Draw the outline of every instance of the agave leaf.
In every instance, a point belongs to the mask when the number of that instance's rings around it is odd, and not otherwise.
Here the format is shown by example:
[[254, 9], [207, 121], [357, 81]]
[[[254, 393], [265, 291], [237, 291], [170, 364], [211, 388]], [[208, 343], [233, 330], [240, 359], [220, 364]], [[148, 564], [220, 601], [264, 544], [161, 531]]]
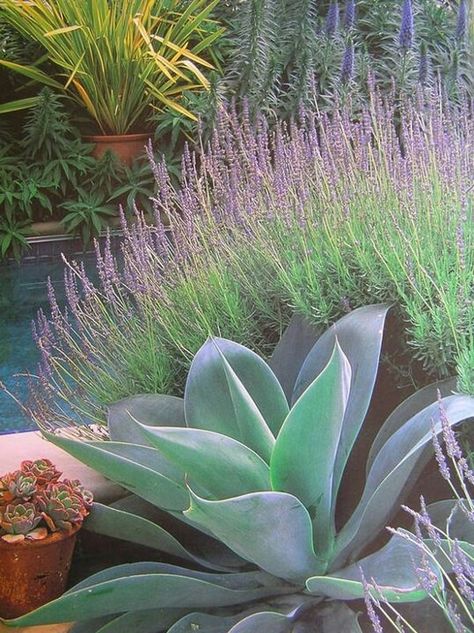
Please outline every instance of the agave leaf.
[[241, 495], [250, 492], [268, 490], [270, 486], [269, 467], [256, 453], [236, 440], [221, 434], [199, 429], [163, 427], [148, 427], [140, 425], [148, 441], [187, 474], [188, 481], [192, 487], [195, 482], [207, 490], [213, 498], [221, 499]]
[[[168, 608], [213, 608], [241, 604], [268, 596], [288, 592], [288, 588], [273, 585], [242, 589], [235, 589], [224, 586], [226, 582], [230, 584], [235, 581], [234, 574], [221, 575], [206, 574], [159, 563], [118, 566], [129, 569], [133, 567], [138, 571], [155, 568], [156, 572], [146, 571], [132, 575], [104, 579], [111, 570], [107, 570], [98, 574], [68, 591], [59, 598], [21, 617], [8, 621], [9, 626], [32, 626], [61, 622], [78, 621], [96, 618], [115, 613], [122, 613], [125, 605], [132, 607], [134, 611]], [[218, 584], [208, 581], [212, 578]]]
[[335, 529], [332, 511], [332, 479], [335, 460], [350, 387], [351, 371], [348, 361], [336, 340], [332, 356], [327, 365], [294, 405], [286, 419], [279, 434], [272, 454], [271, 467], [272, 489], [291, 493], [304, 504], [313, 520], [315, 548], [319, 556], [327, 560], [334, 541]]
[[373, 305], [357, 309], [343, 317], [319, 338], [308, 355], [298, 375], [292, 400], [294, 403], [327, 364], [334, 348], [336, 336], [348, 360], [352, 370], [351, 388], [345, 414], [334, 468], [333, 489], [332, 499], [336, 499], [345, 466], [368, 410], [377, 374], [385, 319], [389, 306], [385, 305]]
[[210, 339], [203, 345], [194, 358], [188, 376], [185, 392], [185, 410], [187, 426], [217, 432], [234, 438], [257, 452], [265, 461], [269, 461], [274, 439], [272, 432], [277, 432], [288, 412], [288, 405], [282, 389], [273, 373], [263, 360], [245, 347], [224, 339]]
[[321, 334], [322, 330], [317, 328], [301, 315], [294, 314], [291, 319], [289, 324], [276, 346], [268, 363], [282, 387], [288, 402], [290, 402], [293, 393], [295, 382], [305, 359]]
[[[309, 619], [309, 624], [313, 628], [302, 628], [301, 633], [313, 633], [314, 630], [318, 633], [363, 633], [358, 621], [358, 614], [351, 609], [343, 602], [337, 601], [335, 602], [325, 603], [323, 607], [317, 611], [315, 615]], [[300, 628], [295, 628], [294, 633], [300, 633]], [[310, 616], [314, 615], [311, 612]]]
[[[414, 602], [424, 599], [428, 594], [421, 586], [416, 570], [417, 564], [422, 555], [419, 547], [396, 534], [382, 549], [339, 571], [330, 575], [309, 578], [305, 584], [310, 593], [322, 595], [335, 600], [348, 600], [364, 598], [364, 589], [361, 572], [369, 584], [375, 584], [377, 588], [377, 595], [391, 602]], [[431, 569], [438, 579], [441, 587], [443, 578], [440, 571], [434, 564], [430, 564]]]
[[237, 570], [248, 566], [248, 563], [239, 557], [222, 543], [207, 533], [199, 526], [193, 526], [189, 520], [180, 513], [171, 513], [162, 510], [135, 495], [130, 495], [113, 503], [112, 506], [120, 510], [135, 514], [160, 525], [186, 543], [186, 548], [196, 557], [203, 558], [216, 568]]
[[189, 551], [177, 540], [163, 528], [149, 520], [131, 513], [97, 503], [95, 502], [92, 510], [84, 525], [87, 530], [100, 534], [142, 545], [191, 562], [195, 564], [223, 571], [232, 571], [227, 568], [212, 563], [203, 558], [194, 555]]
[[432, 524], [449, 534], [450, 538], [474, 543], [474, 525], [471, 519], [467, 515], [469, 508], [468, 503], [464, 500], [450, 499], [436, 502], [427, 506], [427, 511], [430, 517]]
[[273, 575], [300, 584], [310, 575], [318, 572], [325, 565], [315, 555], [312, 542], [312, 529], [311, 520], [306, 509], [297, 498], [286, 493], [272, 492], [258, 492], [222, 501], [209, 501], [201, 498], [191, 490], [191, 507], [184, 513], [198, 524], [203, 525], [241, 557], [253, 563]]
[[115, 442], [89, 442], [79, 441], [44, 432], [47, 439], [87, 465], [153, 504], [169, 510], [184, 510], [188, 505], [188, 495], [184, 487], [184, 473], [171, 463], [155, 449], [147, 447]]
[[97, 630], [97, 633], [156, 633], [167, 630], [180, 618], [184, 611], [181, 609], [152, 609], [126, 613], [110, 621]]
[[184, 408], [184, 400], [173, 396], [154, 394], [144, 394], [123, 399], [109, 406], [107, 416], [109, 431], [111, 440], [136, 444], [143, 444], [143, 434], [138, 430], [132, 420], [151, 426], [176, 426], [185, 427]]
[[[417, 414], [407, 422], [387, 440], [375, 458], [367, 479], [362, 497], [353, 514], [338, 536], [336, 550], [337, 556], [333, 568], [343, 563], [349, 556], [351, 560], [389, 523], [391, 517], [398, 507], [409, 486], [414, 484], [412, 473], [424, 462], [428, 460], [432, 446], [432, 423], [438, 434], [441, 430], [439, 403], [434, 403]], [[450, 424], [453, 425], [474, 415], [474, 398], [467, 396], [449, 396], [441, 400]]]
[[105, 626], [109, 622], [113, 621], [116, 618], [113, 616], [103, 616], [105, 617], [75, 623], [70, 630], [69, 633], [98, 633], [104, 625]]
[[239, 616], [219, 616], [195, 612], [186, 615], [174, 624], [168, 631], [168, 633], [194, 633], [202, 631], [206, 633], [227, 633], [236, 622]]
[[287, 616], [276, 612], [262, 612], [249, 615], [229, 629], [227, 633], [260, 633], [263, 631], [270, 631], [273, 633], [290, 633], [293, 629], [293, 623], [291, 615]]
[[384, 444], [394, 433], [417, 413], [437, 400], [438, 389], [442, 396], [447, 396], [452, 394], [456, 387], [456, 378], [449, 378], [432, 384], [431, 384], [417, 391], [401, 403], [389, 416], [379, 430], [373, 442], [368, 456], [366, 469], [368, 473], [376, 456]]

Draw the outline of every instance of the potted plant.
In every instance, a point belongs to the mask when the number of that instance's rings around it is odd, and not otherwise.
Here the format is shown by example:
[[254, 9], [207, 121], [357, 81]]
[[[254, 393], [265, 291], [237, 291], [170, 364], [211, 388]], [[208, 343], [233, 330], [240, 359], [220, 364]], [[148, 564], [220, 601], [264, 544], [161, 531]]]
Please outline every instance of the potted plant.
[[61, 474], [48, 459], [40, 459], [33, 461], [22, 461], [20, 469], [3, 475], [0, 480], [0, 617], [18, 617], [59, 596], [65, 589], [77, 533], [92, 504], [92, 494], [84, 489], [78, 480], [60, 479]]
[[[87, 138], [96, 145], [95, 155], [99, 156], [110, 148], [127, 164], [142, 151], [148, 137], [147, 119], [154, 109], [170, 108], [191, 118], [197, 118], [180, 104], [180, 97], [184, 91], [208, 87], [208, 82], [201, 69], [213, 67], [202, 55], [223, 32], [208, 16], [218, 1], [192, 0], [183, 11], [183, 4], [178, 0], [117, 0], [112, 3], [107, 0], [84, 0], [78, 4], [63, 0], [47, 3], [40, 0], [32, 0], [26, 3], [15, 0], [4, 0], [1, 7], [2, 18], [27, 38], [40, 44], [46, 52], [44, 59], [57, 70], [56, 76], [34, 64], [29, 66], [0, 59], [0, 65], [64, 93], [94, 121], [97, 134]], [[0, 112], [31, 106], [34, 98], [1, 105]]]

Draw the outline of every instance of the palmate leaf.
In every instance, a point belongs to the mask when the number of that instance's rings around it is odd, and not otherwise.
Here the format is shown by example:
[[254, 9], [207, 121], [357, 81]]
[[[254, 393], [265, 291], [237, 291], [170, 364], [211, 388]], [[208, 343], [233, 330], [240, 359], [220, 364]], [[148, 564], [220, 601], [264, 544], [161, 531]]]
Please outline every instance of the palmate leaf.
[[259, 492], [221, 501], [209, 501], [201, 498], [191, 490], [191, 508], [184, 513], [198, 525], [202, 525], [241, 557], [255, 564], [272, 575], [300, 584], [309, 576], [319, 572], [326, 566], [314, 553], [312, 538], [312, 525], [308, 512], [297, 498], [286, 493], [272, 492]]
[[[421, 585], [417, 569], [420, 565], [422, 553], [419, 547], [396, 534], [383, 548], [349, 566], [330, 575], [309, 578], [306, 583], [307, 590], [313, 593], [337, 600], [348, 600], [364, 598], [364, 589], [361, 570], [368, 584], [375, 584], [380, 595], [390, 602], [414, 602], [422, 600], [428, 595]], [[442, 576], [440, 571], [432, 561], [429, 566], [437, 578], [442, 587]]]
[[377, 373], [385, 319], [390, 306], [384, 305], [373, 305], [356, 309], [343, 317], [319, 338], [308, 355], [301, 369], [296, 382], [292, 400], [294, 403], [327, 364], [334, 348], [336, 337], [348, 360], [352, 370], [352, 376], [350, 394], [345, 413], [334, 469], [332, 498], [335, 502], [346, 463], [364, 421], [371, 399]]
[[192, 362], [185, 388], [185, 411], [187, 426], [222, 433], [241, 442], [256, 452], [268, 463], [274, 443], [274, 436], [271, 431], [277, 432], [288, 412], [288, 405], [282, 389], [272, 371], [262, 359], [245, 347], [223, 339], [210, 339], [200, 349]]
[[99, 573], [80, 583], [55, 600], [25, 615], [8, 622], [11, 626], [32, 626], [62, 622], [86, 620], [123, 612], [125, 604], [137, 611], [156, 609], [205, 609], [242, 604], [274, 595], [289, 593], [291, 588], [269, 577], [271, 583], [259, 572], [244, 574], [209, 574], [158, 563], [137, 563], [126, 565], [121, 565]]
[[272, 489], [291, 493], [300, 500], [307, 509], [313, 520], [314, 530], [314, 544], [319, 556], [327, 561], [333, 544], [335, 532], [333, 509], [332, 489], [334, 465], [349, 393], [351, 378], [351, 368], [337, 340], [332, 355], [328, 363], [316, 379], [306, 390], [292, 408], [281, 429], [274, 448], [271, 461]]
[[108, 426], [111, 440], [138, 444], [143, 443], [144, 437], [143, 433], [137, 429], [134, 420], [146, 425], [157, 426], [177, 426], [182, 427], [186, 426], [184, 414], [184, 399], [176, 397], [158, 394], [144, 394], [123, 399], [114, 403], [108, 407], [107, 416]]
[[[409, 485], [414, 483], [412, 473], [419, 469], [421, 463], [426, 463], [432, 451], [432, 424], [437, 433], [441, 432], [439, 403], [433, 403], [417, 414], [407, 422], [392, 436], [385, 443], [376, 456], [368, 476], [362, 497], [352, 516], [338, 535], [337, 544], [337, 555], [333, 566], [341, 565], [349, 557], [354, 561], [356, 556], [390, 521]], [[440, 400], [451, 426], [474, 415], [474, 398], [467, 396], [449, 396]]]
[[241, 495], [251, 492], [269, 490], [270, 484], [269, 467], [256, 453], [239, 442], [225, 435], [199, 429], [162, 427], [150, 427], [139, 425], [151, 445], [156, 447], [164, 455], [187, 474], [188, 482], [192, 487], [195, 482], [214, 498], [219, 499]]

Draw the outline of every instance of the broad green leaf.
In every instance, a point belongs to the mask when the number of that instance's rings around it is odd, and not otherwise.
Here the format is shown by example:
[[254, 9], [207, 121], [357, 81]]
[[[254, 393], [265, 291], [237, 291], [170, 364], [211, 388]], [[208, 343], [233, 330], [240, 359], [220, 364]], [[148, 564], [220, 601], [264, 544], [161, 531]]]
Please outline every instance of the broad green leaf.
[[69, 633], [99, 633], [102, 627], [116, 618], [110, 615], [98, 618], [75, 623], [70, 630]]
[[153, 609], [149, 610], [135, 611], [123, 614], [102, 626], [102, 628], [98, 629], [97, 633], [157, 633], [161, 631], [168, 631], [170, 627], [182, 616], [184, 610], [180, 609]]
[[187, 474], [187, 479], [192, 487], [195, 482], [214, 498], [220, 499], [236, 496], [252, 492], [270, 489], [269, 467], [256, 453], [239, 442], [225, 435], [199, 429], [162, 427], [140, 426], [149, 442]]
[[177, 539], [160, 526], [145, 518], [116, 508], [105, 506], [99, 503], [94, 503], [93, 508], [84, 525], [85, 529], [100, 534], [124, 540], [151, 548], [205, 567], [226, 571], [225, 567], [217, 566], [203, 558], [194, 555], [180, 544]]
[[276, 346], [268, 363], [282, 387], [289, 403], [291, 400], [296, 379], [307, 356], [321, 334], [321, 330], [317, 328], [302, 316], [298, 314], [294, 314], [291, 319], [289, 324]]
[[437, 400], [438, 389], [443, 397], [450, 395], [455, 391], [456, 385], [456, 378], [448, 378], [448, 379], [431, 384], [417, 391], [412, 395], [404, 400], [389, 416], [379, 430], [372, 444], [367, 460], [367, 465], [366, 469], [368, 473], [378, 452], [390, 436], [394, 433], [417, 413]]
[[[305, 584], [310, 593], [324, 596], [336, 600], [348, 600], [364, 598], [364, 589], [361, 572], [368, 583], [376, 585], [378, 591], [375, 595], [380, 596], [391, 602], [415, 602], [427, 598], [427, 593], [420, 584], [417, 568], [421, 566], [422, 552], [418, 546], [396, 535], [381, 549], [374, 553], [339, 571], [327, 576], [310, 577]], [[439, 569], [433, 563], [427, 563], [437, 578], [440, 586], [442, 586], [442, 576]]]
[[346, 409], [334, 470], [333, 487], [333, 500], [337, 499], [337, 494], [345, 467], [368, 410], [376, 378], [383, 335], [384, 324], [389, 305], [372, 305], [357, 309], [343, 317], [319, 338], [305, 360], [297, 379], [292, 401], [295, 402], [327, 364], [332, 353], [336, 336], [350, 364], [352, 371], [350, 394]]
[[105, 581], [82, 589], [70, 591], [59, 598], [25, 615], [10, 621], [8, 625], [19, 626], [32, 626], [62, 622], [78, 621], [110, 614], [123, 612], [124, 604], [136, 611], [160, 608], [213, 608], [240, 604], [279, 592], [275, 587], [258, 589], [234, 590], [192, 577], [161, 573], [150, 573]]
[[184, 485], [184, 473], [171, 463], [155, 449], [147, 447], [115, 442], [88, 442], [75, 440], [44, 432], [44, 436], [50, 441], [95, 470], [153, 504], [169, 510], [183, 510], [187, 508], [189, 498]]
[[[412, 474], [424, 464], [432, 453], [432, 424], [437, 433], [441, 432], [440, 412], [439, 403], [434, 403], [417, 414], [407, 422], [387, 440], [376, 456], [368, 476], [362, 497], [352, 516], [338, 535], [337, 544], [337, 557], [334, 564], [341, 565], [346, 560], [354, 560], [357, 555], [389, 522], [391, 517], [398, 509], [403, 497], [414, 482]], [[469, 396], [450, 396], [442, 399], [442, 405], [451, 426], [474, 416], [474, 398]]]
[[467, 501], [462, 499], [450, 499], [436, 502], [427, 506], [427, 511], [433, 525], [441, 529], [444, 533], [448, 533], [450, 538], [469, 542], [474, 544], [474, 524], [467, 514], [469, 510], [469, 505]]
[[173, 396], [154, 394], [145, 394], [123, 399], [113, 404], [108, 407], [107, 418], [111, 440], [139, 444], [143, 443], [143, 433], [137, 429], [134, 420], [146, 425], [157, 426], [185, 426], [184, 409], [184, 400]]
[[314, 531], [314, 544], [319, 556], [327, 560], [334, 541], [335, 529], [333, 511], [332, 488], [334, 467], [351, 381], [351, 368], [337, 340], [332, 355], [327, 365], [293, 406], [280, 431], [272, 454], [271, 467], [272, 489], [290, 493], [299, 499], [307, 509], [313, 521]]
[[318, 572], [322, 567], [322, 563], [315, 555], [312, 542], [312, 529], [311, 520], [307, 511], [298, 499], [289, 494], [276, 492], [258, 492], [222, 501], [209, 501], [201, 498], [191, 491], [191, 508], [184, 513], [195, 522], [204, 526], [241, 557], [253, 563], [273, 575], [300, 584], [310, 575]]
[[293, 629], [293, 622], [291, 616], [286, 616], [276, 612], [262, 612], [249, 615], [229, 629], [228, 633], [262, 633], [262, 631], [270, 631], [273, 633], [290, 633]]
[[268, 365], [254, 353], [242, 346], [223, 339], [210, 339], [203, 345], [194, 358], [188, 376], [185, 392], [185, 410], [187, 426], [213, 431], [230, 436], [248, 446], [260, 455], [265, 461], [269, 461], [274, 441], [273, 433], [278, 431], [288, 412], [288, 405], [282, 389]]
[[227, 633], [236, 622], [239, 616], [220, 616], [194, 612], [186, 615], [174, 624], [168, 631], [168, 633]]

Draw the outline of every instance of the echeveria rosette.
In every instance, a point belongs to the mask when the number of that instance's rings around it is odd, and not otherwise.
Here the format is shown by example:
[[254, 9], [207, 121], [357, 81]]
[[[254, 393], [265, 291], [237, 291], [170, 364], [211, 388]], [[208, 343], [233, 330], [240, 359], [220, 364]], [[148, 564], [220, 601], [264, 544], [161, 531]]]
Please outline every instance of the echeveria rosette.
[[17, 471], [11, 473], [7, 473], [0, 478], [0, 509], [13, 501], [15, 497], [11, 489], [15, 479]]
[[51, 483], [37, 496], [37, 502], [42, 516], [50, 531], [53, 532], [61, 531], [70, 532], [75, 525], [81, 525], [88, 512], [83, 497], [79, 494], [75, 493], [71, 486], [65, 483]]
[[[366, 484], [358, 505], [344, 526], [336, 531], [335, 508], [348, 458], [363, 426], [375, 384], [387, 306], [368, 306], [349, 313], [308, 347], [291, 337], [284, 337], [270, 366], [246, 347], [223, 339], [211, 339], [198, 351], [190, 370], [183, 400], [160, 396], [138, 396], [116, 403], [109, 412], [110, 442], [86, 442], [49, 434], [49, 440], [134, 493], [111, 507], [96, 504], [86, 524], [92, 531], [149, 546], [192, 564], [192, 568], [160, 563], [139, 563], [114, 567], [91, 577], [54, 602], [10, 623], [19, 626], [97, 618], [89, 630], [100, 633], [132, 630], [140, 624], [142, 633], [153, 633], [159, 628], [170, 633], [187, 633], [197, 628], [225, 633], [313, 632], [316, 620], [329, 633], [361, 633], [356, 614], [345, 604], [364, 595], [364, 577], [388, 600], [396, 602], [420, 601], [428, 595], [416, 573], [419, 550], [397, 534], [383, 547], [366, 556], [365, 552], [391, 519], [428, 458], [432, 444], [432, 432], [474, 416], [474, 397], [451, 394], [453, 383], [446, 381], [418, 392], [398, 407], [382, 426], [367, 460]], [[173, 534], [186, 534], [186, 548]], [[285, 375], [285, 392], [278, 378]], [[196, 563], [207, 571], [195, 571]], [[444, 396], [437, 402], [437, 389]], [[165, 511], [167, 530], [162, 527]]]
[[29, 502], [22, 504], [11, 504], [7, 505], [3, 512], [0, 513], [0, 528], [4, 533], [1, 537], [3, 540], [11, 543], [23, 540], [27, 537], [29, 533], [33, 532], [40, 522], [42, 518], [34, 504]]
[[38, 486], [42, 487], [54, 482], [58, 481], [62, 473], [58, 471], [52, 462], [45, 458], [34, 460], [26, 460], [21, 463], [21, 470], [25, 475], [29, 475], [36, 478]]

